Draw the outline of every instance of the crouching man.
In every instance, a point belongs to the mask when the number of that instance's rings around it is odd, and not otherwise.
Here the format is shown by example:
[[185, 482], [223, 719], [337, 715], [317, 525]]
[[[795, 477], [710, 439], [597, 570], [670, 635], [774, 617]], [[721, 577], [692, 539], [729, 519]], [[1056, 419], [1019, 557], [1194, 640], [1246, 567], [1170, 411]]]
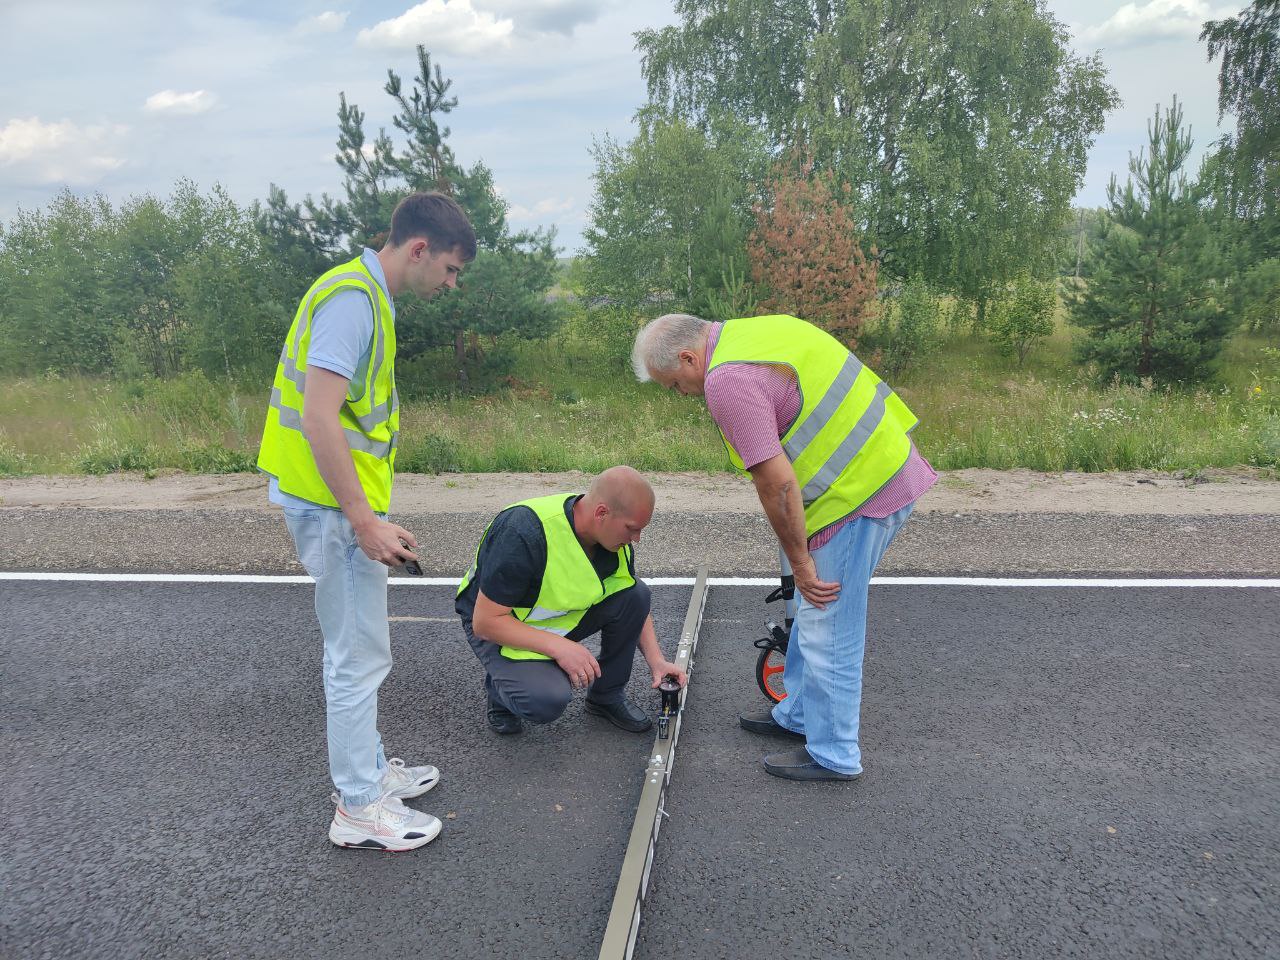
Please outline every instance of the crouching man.
[[[629, 732], [643, 732], [652, 726], [647, 714], [624, 698], [637, 646], [648, 664], [654, 688], [669, 673], [686, 683], [686, 675], [662, 655], [650, 613], [650, 591], [636, 576], [633, 546], [652, 517], [655, 499], [649, 484], [632, 467], [616, 466], [595, 477], [586, 494], [556, 494], [523, 501], [501, 511], [482, 536], [473, 565], [461, 581], [455, 607], [471, 647], [485, 669], [489, 724], [498, 734], [518, 734], [524, 722], [548, 723], [562, 715], [576, 689], [586, 689], [586, 710]], [[599, 631], [602, 651], [597, 659], [581, 642]]]

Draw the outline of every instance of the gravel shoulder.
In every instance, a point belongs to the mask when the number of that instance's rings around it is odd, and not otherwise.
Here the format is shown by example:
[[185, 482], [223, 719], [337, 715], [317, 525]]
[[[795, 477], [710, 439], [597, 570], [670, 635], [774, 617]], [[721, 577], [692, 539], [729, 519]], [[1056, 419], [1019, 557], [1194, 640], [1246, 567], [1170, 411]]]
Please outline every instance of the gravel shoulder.
[[[1280, 483], [1256, 471], [1207, 471], [1192, 477], [1164, 473], [1042, 474], [1026, 471], [963, 470], [946, 473], [922, 501], [880, 567], [883, 573], [992, 573], [1280, 575]], [[205, 476], [174, 473], [147, 479], [137, 475], [25, 477], [0, 480], [0, 568], [8, 570], [301, 573], [277, 510], [266, 501], [264, 479], [253, 475]], [[776, 571], [776, 545], [749, 481], [723, 474], [651, 474], [658, 501], [656, 515], [640, 544], [640, 564], [645, 574], [687, 574], [702, 562], [714, 573], [768, 575]], [[421, 539], [425, 571], [434, 576], [457, 576], [470, 561], [477, 538], [495, 512], [513, 501], [554, 491], [583, 489], [590, 478], [582, 473], [406, 476], [396, 479], [393, 516]]]

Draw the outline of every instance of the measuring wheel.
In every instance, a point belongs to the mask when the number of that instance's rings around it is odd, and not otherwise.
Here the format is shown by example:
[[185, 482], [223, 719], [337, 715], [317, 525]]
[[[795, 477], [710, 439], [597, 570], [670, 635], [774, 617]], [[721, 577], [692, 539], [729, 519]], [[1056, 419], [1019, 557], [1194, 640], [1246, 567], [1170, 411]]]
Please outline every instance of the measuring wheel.
[[761, 650], [756, 663], [755, 674], [758, 685], [763, 694], [772, 702], [779, 702], [787, 696], [783, 679], [788, 642], [788, 636], [781, 626], [770, 623], [770, 637], [755, 641], [755, 646]]

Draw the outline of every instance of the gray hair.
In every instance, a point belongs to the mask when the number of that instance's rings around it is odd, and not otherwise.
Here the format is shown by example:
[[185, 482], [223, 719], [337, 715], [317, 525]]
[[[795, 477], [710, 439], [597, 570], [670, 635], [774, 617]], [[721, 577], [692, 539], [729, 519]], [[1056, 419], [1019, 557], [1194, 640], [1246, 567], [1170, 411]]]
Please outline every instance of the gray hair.
[[650, 371], [661, 372], [675, 370], [679, 364], [679, 352], [699, 349], [704, 341], [710, 322], [689, 314], [667, 314], [650, 321], [638, 332], [632, 354], [632, 366], [637, 379], [642, 383], [651, 381]]

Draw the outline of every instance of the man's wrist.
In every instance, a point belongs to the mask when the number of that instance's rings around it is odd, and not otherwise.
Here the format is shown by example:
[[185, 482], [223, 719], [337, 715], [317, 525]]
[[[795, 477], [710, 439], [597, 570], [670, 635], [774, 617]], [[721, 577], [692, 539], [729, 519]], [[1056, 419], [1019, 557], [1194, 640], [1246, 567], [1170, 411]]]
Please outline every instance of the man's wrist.
[[349, 517], [349, 521], [354, 531], [360, 535], [372, 529], [379, 523], [379, 519], [367, 505], [363, 511], [353, 511], [357, 514], [353, 517]]

